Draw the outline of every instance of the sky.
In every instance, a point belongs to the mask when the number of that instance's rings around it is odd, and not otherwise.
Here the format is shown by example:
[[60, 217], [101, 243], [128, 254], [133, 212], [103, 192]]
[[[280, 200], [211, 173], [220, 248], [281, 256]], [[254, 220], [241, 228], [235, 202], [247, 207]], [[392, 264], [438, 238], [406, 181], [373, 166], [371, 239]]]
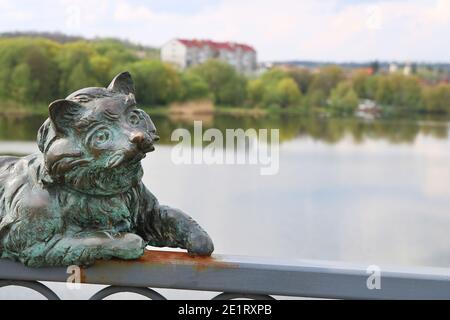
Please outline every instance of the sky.
[[450, 62], [450, 0], [253, 0], [55, 0], [0, 0], [0, 32], [15, 31], [43, 31], [60, 32], [92, 38], [98, 36], [116, 37], [147, 45], [159, 47], [172, 38], [190, 38], [242, 42], [252, 45], [257, 50], [260, 61], [306, 60], [343, 62], [380, 60], [387, 61]]

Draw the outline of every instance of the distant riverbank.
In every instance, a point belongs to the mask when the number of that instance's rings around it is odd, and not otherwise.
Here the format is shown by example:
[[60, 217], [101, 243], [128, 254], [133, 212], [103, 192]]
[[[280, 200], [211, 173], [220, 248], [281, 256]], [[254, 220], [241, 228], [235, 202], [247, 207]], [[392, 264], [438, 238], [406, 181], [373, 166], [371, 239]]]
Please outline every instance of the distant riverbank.
[[[274, 111], [268, 109], [237, 107], [231, 107], [221, 106], [206, 110], [192, 110], [188, 109], [184, 110], [181, 108], [175, 110], [170, 107], [164, 106], [139, 106], [144, 110], [151, 115], [159, 115], [166, 116], [172, 114], [188, 114], [194, 116], [198, 114], [207, 115], [228, 115], [240, 117], [263, 117]], [[6, 102], [2, 104], [0, 102], [0, 115], [4, 116], [17, 117], [37, 115], [44, 116], [48, 116], [48, 105], [41, 104], [33, 105], [26, 105], [13, 102]]]
[[[170, 106], [138, 106], [152, 116], [165, 116], [189, 120], [201, 120], [205, 117], [222, 116], [230, 116], [238, 118], [263, 118], [273, 116], [281, 116], [286, 115], [299, 116], [307, 116], [316, 115], [324, 117], [362, 117], [353, 113], [336, 113], [324, 108], [306, 108], [302, 107], [276, 108], [237, 107], [231, 106], [216, 106], [209, 102], [199, 101], [194, 101], [180, 104], [174, 104]], [[0, 104], [0, 116], [6, 117], [17, 118], [32, 116], [48, 116], [48, 105], [44, 104], [22, 104], [15, 102], [7, 101]], [[429, 117], [433, 119], [449, 119], [448, 114], [440, 112], [428, 112], [421, 110], [413, 110], [402, 107], [385, 106], [380, 108], [380, 111], [376, 118], [396, 118], [400, 117], [415, 118]]]

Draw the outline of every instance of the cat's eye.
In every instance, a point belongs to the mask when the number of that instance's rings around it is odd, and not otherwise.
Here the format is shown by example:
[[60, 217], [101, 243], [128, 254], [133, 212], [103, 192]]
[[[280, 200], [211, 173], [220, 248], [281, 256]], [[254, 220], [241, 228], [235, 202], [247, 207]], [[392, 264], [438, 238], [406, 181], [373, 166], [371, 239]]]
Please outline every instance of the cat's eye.
[[128, 118], [128, 122], [131, 126], [135, 127], [139, 125], [141, 121], [141, 120], [138, 114], [134, 113], [131, 113]]
[[110, 130], [103, 129], [99, 129], [101, 130], [96, 131], [93, 137], [93, 143], [98, 146], [103, 144], [109, 141], [111, 135], [109, 131]]

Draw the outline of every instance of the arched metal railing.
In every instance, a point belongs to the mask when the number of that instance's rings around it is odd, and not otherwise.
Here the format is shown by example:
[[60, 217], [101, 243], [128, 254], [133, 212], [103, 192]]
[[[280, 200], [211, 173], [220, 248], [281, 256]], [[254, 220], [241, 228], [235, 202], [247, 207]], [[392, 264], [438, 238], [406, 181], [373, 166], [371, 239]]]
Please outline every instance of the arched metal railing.
[[30, 289], [39, 293], [47, 299], [50, 300], [59, 300], [59, 298], [57, 294], [49, 288], [41, 283], [36, 281], [31, 281], [11, 280], [0, 280], [0, 288], [10, 286], [15, 286], [24, 287]]
[[70, 268], [28, 268], [19, 263], [7, 260], [0, 260], [0, 288], [8, 286], [19, 286], [34, 290], [50, 300], [59, 300], [58, 295], [40, 281], [61, 282], [76, 280], [80, 283], [108, 285], [92, 296], [91, 300], [104, 299], [118, 293], [134, 293], [156, 301], [167, 299], [154, 289], [160, 288], [167, 289], [196, 290], [214, 292], [223, 292], [212, 299], [217, 300], [247, 299], [260, 300], [274, 300], [273, 296], [287, 296], [342, 299], [450, 299], [450, 270], [437, 268], [404, 268], [400, 269], [370, 266], [360, 266], [335, 262], [268, 259], [218, 255], [211, 257], [191, 257], [184, 253], [157, 251], [148, 251], [141, 259], [133, 261], [112, 260], [108, 261], [99, 261], [91, 267], [81, 268], [74, 266]]

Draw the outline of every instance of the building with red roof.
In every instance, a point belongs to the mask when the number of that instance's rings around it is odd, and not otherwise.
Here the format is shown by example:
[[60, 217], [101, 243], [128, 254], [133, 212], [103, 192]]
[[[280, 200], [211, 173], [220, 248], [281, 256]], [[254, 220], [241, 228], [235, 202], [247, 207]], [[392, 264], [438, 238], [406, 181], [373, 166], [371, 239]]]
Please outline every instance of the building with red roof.
[[161, 47], [161, 57], [162, 61], [172, 63], [181, 69], [185, 69], [195, 65], [201, 64], [210, 59], [219, 59], [224, 61], [235, 67], [237, 71], [247, 74], [255, 73], [257, 66], [257, 53], [254, 48], [246, 44], [231, 42], [218, 42], [210, 40], [182, 39], [173, 39]]

